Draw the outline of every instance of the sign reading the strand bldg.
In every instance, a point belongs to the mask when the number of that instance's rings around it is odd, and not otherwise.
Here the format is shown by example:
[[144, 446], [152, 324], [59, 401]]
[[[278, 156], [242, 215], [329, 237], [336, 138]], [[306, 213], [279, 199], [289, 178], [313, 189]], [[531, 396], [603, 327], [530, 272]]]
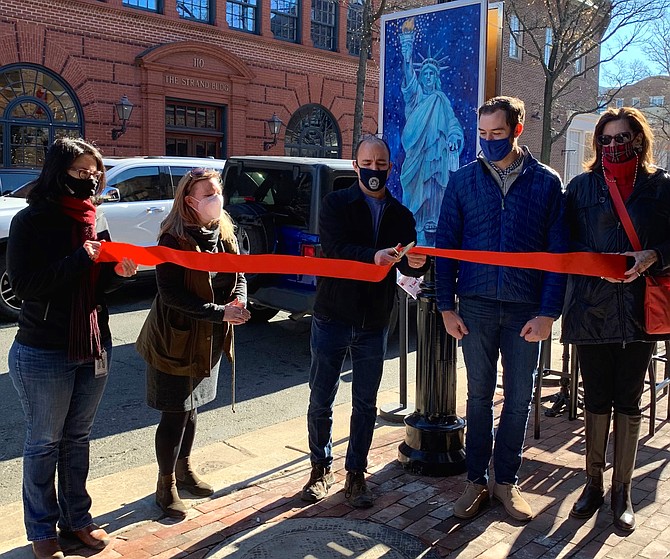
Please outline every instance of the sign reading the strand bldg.
[[[218, 81], [181, 76], [173, 74], [165, 74], [165, 85], [177, 85], [194, 88], [216, 91], [223, 91], [228, 92], [230, 88], [229, 84]], [[203, 69], [205, 66], [205, 59], [198, 57], [192, 57], [192, 65], [194, 68]]]
[[223, 82], [182, 76], [171, 74], [167, 74], [165, 77], [165, 85], [179, 85], [187, 87], [218, 91], [223, 91], [228, 92], [230, 88], [229, 84]]

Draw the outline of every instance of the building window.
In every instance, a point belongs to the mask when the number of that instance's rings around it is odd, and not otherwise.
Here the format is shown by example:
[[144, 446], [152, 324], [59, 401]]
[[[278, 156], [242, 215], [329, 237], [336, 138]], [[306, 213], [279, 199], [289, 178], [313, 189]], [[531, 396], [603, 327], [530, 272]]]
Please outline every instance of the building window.
[[639, 107], [640, 105], [640, 98], [638, 97], [633, 97], [631, 100], [631, 106], [634, 107]]
[[622, 108], [624, 105], [624, 99], [622, 98], [618, 98], [616, 99], [615, 100], [615, 106], [618, 110], [618, 108]]
[[351, 0], [349, 4], [347, 15], [347, 49], [350, 55], [359, 55], [361, 48], [361, 38], [363, 31], [363, 0]]
[[229, 28], [253, 33], [257, 32], [258, 11], [257, 4], [257, 0], [226, 0], [226, 18]]
[[271, 0], [271, 28], [274, 38], [294, 42], [298, 42], [299, 17], [300, 9], [298, 0]]
[[292, 116], [287, 126], [285, 136], [285, 155], [290, 156], [316, 157], [327, 158], [341, 158], [341, 135], [335, 119], [323, 106], [311, 104], [299, 108]]
[[162, 12], [162, 0], [123, 0], [123, 5], [143, 9], [149, 11], [160, 13]]
[[58, 137], [70, 137], [77, 138], [83, 136], [83, 113], [74, 93], [60, 77], [39, 66], [29, 65], [10, 65], [0, 69], [0, 167], [42, 167], [48, 146]]
[[664, 106], [664, 96], [650, 96], [649, 99], [649, 105], [653, 107], [654, 106]]
[[520, 27], [520, 21], [517, 15], [512, 15], [509, 22], [510, 30], [509, 57], [517, 60], [521, 60], [522, 56], [521, 54], [522, 34]]
[[336, 24], [337, 10], [338, 4], [337, 0], [312, 0], [311, 21], [311, 36], [314, 47], [327, 50], [336, 51], [336, 34], [337, 36]]
[[546, 28], [545, 33], [544, 59], [544, 63], [548, 68], [553, 44], [553, 32], [552, 28]]
[[176, 7], [181, 18], [208, 23], [213, 23], [212, 13], [213, 11], [210, 6], [211, 2], [208, 0], [177, 0]]
[[225, 156], [222, 148], [227, 144], [224, 140], [224, 108], [220, 107], [173, 101], [168, 101], [165, 106], [166, 148], [165, 154], [169, 156], [187, 156], [220, 158]]

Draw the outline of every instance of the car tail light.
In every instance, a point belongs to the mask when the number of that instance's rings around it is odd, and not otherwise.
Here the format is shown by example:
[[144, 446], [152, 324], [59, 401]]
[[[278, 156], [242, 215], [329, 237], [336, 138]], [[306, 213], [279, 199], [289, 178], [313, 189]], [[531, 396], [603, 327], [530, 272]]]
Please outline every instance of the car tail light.
[[321, 246], [318, 244], [303, 244], [301, 247], [301, 252], [302, 256], [315, 257], [321, 257]]

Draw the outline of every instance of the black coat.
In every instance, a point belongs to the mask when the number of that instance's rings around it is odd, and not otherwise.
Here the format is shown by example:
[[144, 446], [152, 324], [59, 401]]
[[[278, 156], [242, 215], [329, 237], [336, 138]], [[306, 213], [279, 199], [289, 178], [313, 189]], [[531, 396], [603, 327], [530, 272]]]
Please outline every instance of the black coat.
[[[7, 249], [7, 271], [12, 289], [22, 302], [18, 323], [17, 342], [27, 346], [48, 349], [68, 349], [72, 297], [77, 297], [81, 277], [88, 274], [93, 263], [81, 245], [73, 249], [74, 230], [77, 225], [73, 219], [62, 212], [56, 203], [43, 201], [34, 203], [17, 213], [11, 223]], [[101, 271], [98, 279], [95, 298], [98, 309], [98, 322], [103, 344], [112, 340], [108, 324], [108, 313], [104, 297], [105, 291], [119, 286], [123, 280], [113, 272], [114, 264], [99, 264]], [[98, 218], [96, 225], [99, 240], [110, 240], [105, 218]]]
[[[668, 336], [650, 336], [644, 332], [644, 277], [627, 284], [611, 283], [597, 277], [570, 275], [563, 312], [562, 341], [579, 344], [622, 343], [663, 339]], [[614, 253], [634, 251], [615, 209], [602, 173], [597, 171], [582, 174], [574, 178], [567, 187], [567, 214], [570, 231], [571, 251]], [[660, 259], [648, 272], [655, 274], [670, 266], [670, 175], [662, 169], [650, 175], [640, 170], [633, 192], [625, 204], [643, 249], [655, 249]]]
[[[374, 255], [380, 249], [394, 247], [398, 244], [405, 245], [416, 240], [415, 221], [410, 211], [388, 193], [380, 221], [378, 234], [375, 238], [371, 211], [359, 186], [356, 182], [352, 187], [330, 193], [323, 200], [319, 218], [320, 243], [325, 257], [352, 260], [374, 264]], [[395, 266], [381, 282], [373, 282], [321, 277], [317, 278], [317, 290], [314, 312], [332, 319], [362, 328], [382, 328], [388, 325], [396, 289]], [[405, 256], [397, 266], [400, 272], [408, 276], [419, 277], [427, 270], [428, 264], [422, 268], [410, 268]]]

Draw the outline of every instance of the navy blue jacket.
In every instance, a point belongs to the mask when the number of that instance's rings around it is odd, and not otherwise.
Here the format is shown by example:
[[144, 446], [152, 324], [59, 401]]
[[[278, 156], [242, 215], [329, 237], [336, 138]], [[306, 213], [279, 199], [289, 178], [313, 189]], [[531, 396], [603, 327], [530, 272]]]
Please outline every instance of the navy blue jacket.
[[[565, 199], [559, 175], [527, 153], [521, 172], [504, 197], [500, 188], [484, 163], [477, 160], [463, 167], [451, 176], [443, 198], [436, 239], [436, 248], [512, 252], [566, 252], [568, 242], [568, 231], [565, 219]], [[538, 315], [556, 318], [560, 316], [567, 279], [565, 275], [522, 268], [513, 268], [462, 262], [438, 257], [436, 267], [437, 304], [440, 311], [455, 310], [455, 297], [479, 297], [507, 302], [538, 304]]]

